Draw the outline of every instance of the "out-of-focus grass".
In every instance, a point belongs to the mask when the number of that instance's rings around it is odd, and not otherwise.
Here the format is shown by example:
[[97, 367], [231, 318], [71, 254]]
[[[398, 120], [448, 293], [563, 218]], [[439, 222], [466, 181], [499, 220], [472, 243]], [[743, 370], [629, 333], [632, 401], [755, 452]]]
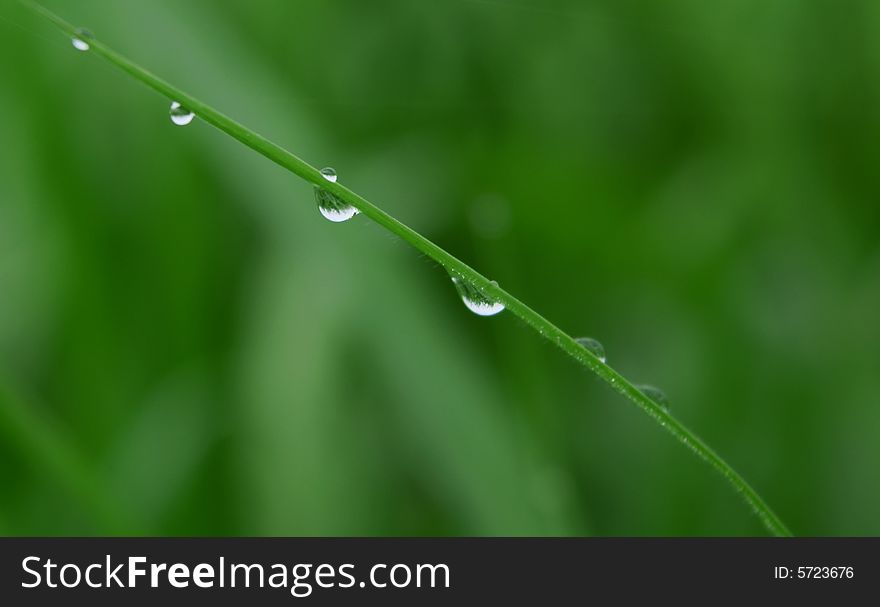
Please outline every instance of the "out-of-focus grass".
[[[329, 164], [390, 211], [487, 272], [569, 331], [601, 338], [615, 366], [666, 389], [678, 413], [753, 482], [798, 533], [876, 535], [880, 490], [876, 484], [878, 310], [877, 107], [878, 7], [860, 1], [844, 14], [831, 3], [683, 2], [559, 2], [535, 11], [494, 2], [377, 2], [144, 3], [83, 1], [64, 5], [87, 26], [173, 80], [184, 75], [192, 90], [320, 164]], [[649, 534], [757, 533], [760, 529], [718, 478], [513, 320], [470, 318], [441, 272], [365, 223], [331, 226], [316, 214], [309, 189], [203, 127], [173, 128], [162, 104], [13, 8], [3, 8], [0, 105], [0, 365], [27, 403], [41, 403], [134, 533], [552, 533]], [[0, 522], [5, 533], [88, 533], [109, 527], [6, 434], [0, 440]], [[510, 224], [494, 232], [474, 218], [487, 194], [505, 201]], [[525, 176], [525, 165], [555, 179], [553, 189]], [[586, 185], [592, 193], [586, 201], [572, 195]]]

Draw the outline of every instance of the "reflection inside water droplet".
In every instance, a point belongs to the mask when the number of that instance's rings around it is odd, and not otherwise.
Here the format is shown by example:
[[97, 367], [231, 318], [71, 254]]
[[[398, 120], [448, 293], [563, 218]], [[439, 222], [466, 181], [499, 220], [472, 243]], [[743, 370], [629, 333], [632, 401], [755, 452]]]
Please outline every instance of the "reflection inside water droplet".
[[181, 126], [189, 125], [193, 121], [195, 114], [182, 106], [178, 101], [173, 101], [170, 107], [169, 113], [171, 121], [176, 125]]
[[637, 385], [637, 389], [667, 412], [670, 410], [670, 406], [669, 399], [663, 391], [656, 387], [649, 385]]
[[[470, 282], [462, 278], [455, 276], [450, 276], [465, 306], [472, 312], [481, 316], [492, 316], [501, 312], [506, 308], [503, 304], [490, 298], [484, 294]], [[497, 285], [494, 280], [492, 284]]]
[[603, 345], [598, 341], [592, 338], [585, 337], [575, 339], [576, 342], [595, 356], [602, 362], [606, 363], [606, 354]]

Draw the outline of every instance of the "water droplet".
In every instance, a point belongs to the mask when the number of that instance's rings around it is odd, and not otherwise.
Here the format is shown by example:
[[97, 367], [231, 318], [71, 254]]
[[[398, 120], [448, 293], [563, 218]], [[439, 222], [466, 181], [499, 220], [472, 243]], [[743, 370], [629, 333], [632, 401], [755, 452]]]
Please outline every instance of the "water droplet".
[[171, 121], [176, 125], [181, 126], [189, 125], [193, 120], [195, 116], [193, 112], [185, 108], [178, 102], [173, 101], [170, 107], [169, 113]]
[[75, 36], [70, 41], [76, 50], [84, 52], [90, 50], [90, 44], [86, 41], [94, 37], [92, 33], [85, 29], [78, 29]]
[[[334, 222], [343, 222], [349, 220], [359, 213], [358, 209], [343, 201], [333, 194], [315, 185], [315, 196], [320, 213], [328, 220]], [[320, 173], [326, 180], [332, 183], [336, 183], [337, 179], [337, 174], [335, 170], [329, 167], [321, 169]]]
[[586, 337], [574, 339], [576, 342], [595, 356], [602, 362], [606, 363], [606, 354], [603, 345], [598, 341], [592, 338]]
[[[480, 290], [467, 280], [456, 276], [451, 276], [452, 280], [463, 302], [468, 309], [474, 313], [481, 316], [493, 316], [503, 311], [505, 307], [502, 303], [495, 301], [483, 294]], [[497, 283], [493, 281], [492, 284], [497, 286]]]
[[320, 170], [321, 175], [328, 181], [332, 183], [336, 183], [338, 177], [334, 168], [327, 167]]
[[668, 412], [670, 408], [669, 400], [665, 393], [660, 389], [650, 385], [641, 385], [637, 386], [637, 389], [663, 409]]

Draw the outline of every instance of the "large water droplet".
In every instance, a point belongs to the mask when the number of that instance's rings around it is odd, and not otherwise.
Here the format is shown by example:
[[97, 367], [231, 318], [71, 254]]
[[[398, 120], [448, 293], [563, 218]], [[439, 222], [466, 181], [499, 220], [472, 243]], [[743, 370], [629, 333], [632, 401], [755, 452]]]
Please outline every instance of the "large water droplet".
[[[325, 218], [333, 222], [343, 222], [349, 220], [359, 213], [358, 209], [340, 199], [331, 193], [315, 185], [315, 196], [319, 211]], [[336, 183], [337, 179], [337, 174], [334, 168], [327, 168], [321, 169], [320, 174], [329, 182]]]
[[178, 102], [173, 101], [170, 107], [169, 113], [171, 121], [176, 125], [181, 126], [189, 125], [193, 120], [195, 116], [193, 112], [185, 108]]
[[669, 411], [670, 407], [669, 399], [663, 391], [656, 387], [649, 385], [637, 385], [637, 389], [667, 412]]
[[606, 354], [603, 345], [598, 341], [589, 337], [583, 337], [575, 339], [576, 342], [595, 356], [602, 362], [606, 363]]
[[76, 50], [84, 52], [90, 50], [90, 44], [86, 41], [94, 37], [92, 33], [85, 29], [78, 29], [75, 36], [70, 41]]
[[[470, 282], [462, 278], [455, 276], [451, 276], [452, 280], [463, 302], [468, 309], [474, 313], [481, 316], [493, 316], [503, 311], [506, 307], [501, 303], [496, 301], [486, 296]], [[492, 284], [498, 286], [493, 280]]]

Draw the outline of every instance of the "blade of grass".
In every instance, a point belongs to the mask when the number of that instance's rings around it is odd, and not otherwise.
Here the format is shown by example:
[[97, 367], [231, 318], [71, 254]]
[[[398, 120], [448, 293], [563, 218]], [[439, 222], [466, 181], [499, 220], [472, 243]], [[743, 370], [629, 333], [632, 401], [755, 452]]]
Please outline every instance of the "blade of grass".
[[[753, 488], [713, 450], [667, 411], [642, 393], [628, 380], [577, 343], [573, 338], [527, 305], [445, 250], [338, 182], [330, 182], [324, 179], [318, 170], [295, 155], [144, 69], [93, 37], [87, 37], [92, 51], [170, 100], [179, 102], [205, 122], [224, 132], [299, 177], [333, 194], [443, 266], [448, 271], [469, 281], [487, 296], [502, 303], [509, 310], [622, 395], [632, 401], [693, 452], [717, 470], [748, 503], [768, 530], [774, 535], [790, 536], [789, 530]], [[24, 4], [47, 18], [70, 37], [82, 36], [74, 26], [32, 0], [19, 0]]]

